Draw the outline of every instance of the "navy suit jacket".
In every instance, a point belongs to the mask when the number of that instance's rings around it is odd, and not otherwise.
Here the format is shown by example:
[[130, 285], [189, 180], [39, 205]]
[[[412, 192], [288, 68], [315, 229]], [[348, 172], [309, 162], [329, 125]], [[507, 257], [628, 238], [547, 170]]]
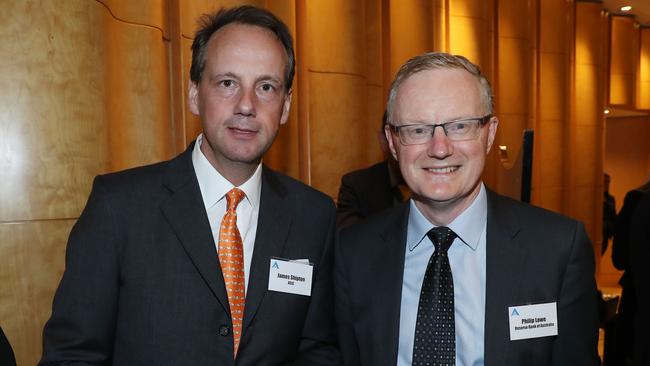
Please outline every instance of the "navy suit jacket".
[[[247, 292], [242, 336], [237, 359], [233, 361], [233, 342], [228, 300], [214, 241], [191, 159], [192, 144], [184, 153], [170, 161], [97, 177], [85, 209], [71, 232], [66, 253], [66, 269], [54, 299], [52, 316], [45, 326], [42, 364], [89, 365], [279, 365], [283, 364], [334, 365], [339, 363], [334, 324], [331, 272], [332, 261], [331, 252], [335, 221], [335, 207], [330, 198], [292, 179], [263, 167], [260, 210]], [[270, 261], [272, 257], [292, 259], [309, 259], [314, 265], [312, 297], [268, 291]]]
[[[598, 325], [593, 251], [582, 224], [551, 212], [521, 203], [488, 191], [484, 358], [486, 366], [525, 365], [598, 365], [597, 347]], [[395, 365], [397, 361], [401, 295], [409, 206], [405, 203], [357, 225], [341, 230], [335, 249], [335, 271], [336, 307], [341, 346], [345, 364], [374, 366]], [[510, 341], [508, 306], [557, 301], [558, 336]]]

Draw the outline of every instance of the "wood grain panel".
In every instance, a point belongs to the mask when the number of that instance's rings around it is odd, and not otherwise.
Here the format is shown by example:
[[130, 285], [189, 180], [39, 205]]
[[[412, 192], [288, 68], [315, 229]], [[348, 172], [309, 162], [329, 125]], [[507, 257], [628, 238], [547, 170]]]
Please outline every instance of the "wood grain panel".
[[433, 11], [431, 1], [425, 0], [390, 0], [389, 24], [388, 27], [390, 34], [390, 79], [392, 80], [397, 71], [406, 61], [415, 56], [431, 50], [433, 46], [433, 30], [432, 21]]
[[106, 51], [101, 30], [105, 28], [108, 18], [106, 8], [97, 2], [80, 0], [61, 2], [22, 1], [5, 3], [0, 14], [0, 57], [0, 131], [0, 170], [2, 174], [0, 181], [0, 222], [77, 216], [86, 200], [92, 177], [98, 173], [107, 170], [109, 156], [107, 119], [103, 105], [106, 91]]
[[306, 11], [309, 42], [307, 46], [308, 59], [302, 62], [308, 62], [310, 70], [322, 72], [334, 72], [358, 75], [365, 75], [364, 68], [365, 61], [364, 56], [365, 33], [364, 28], [364, 7], [362, 1], [331, 0], [326, 2], [306, 1]]
[[[498, 109], [500, 115], [505, 113], [510, 114], [526, 115], [528, 112], [528, 102], [531, 85], [532, 72], [529, 61], [530, 47], [528, 40], [519, 38], [500, 38], [498, 46], [499, 61], [498, 63], [499, 77], [496, 86], [495, 94], [497, 99]], [[517, 128], [523, 129], [526, 125], [525, 123]]]
[[310, 73], [310, 90], [311, 94], [319, 97], [310, 99], [311, 130], [310, 128], [312, 172], [312, 178], [313, 186], [331, 196], [336, 197], [338, 191], [341, 174], [364, 166], [365, 147], [364, 143], [366, 136], [363, 130], [365, 123], [365, 104], [359, 102], [359, 97], [365, 94], [365, 80], [359, 77], [339, 74], [332, 74]]
[[44, 324], [50, 315], [53, 295], [63, 272], [65, 244], [74, 220], [49, 220], [18, 223], [19, 224], [0, 224], [0, 302], [0, 323], [14, 350], [18, 365], [35, 365], [40, 358], [42, 350], [42, 332]]
[[603, 109], [604, 105], [603, 91], [605, 82], [601, 68], [605, 61], [601, 56], [601, 50], [607, 39], [605, 32], [601, 32], [600, 24], [603, 20], [601, 3], [576, 2], [575, 7], [575, 31], [573, 75], [573, 114], [571, 120], [569, 151], [569, 171], [570, 193], [567, 200], [569, 204], [568, 214], [584, 222], [593, 244], [597, 247], [596, 254], [600, 256], [600, 248], [602, 240], [602, 165], [602, 159], [604, 144], [602, 132], [604, 121]]
[[603, 113], [601, 105], [601, 89], [603, 81], [600, 79], [600, 75], [599, 65], [576, 64], [575, 69], [575, 79], [576, 91], [575, 102], [576, 112], [575, 121], [576, 127], [587, 126], [602, 126], [603, 122]]
[[618, 105], [633, 108], [635, 103], [636, 79], [636, 71], [638, 63], [639, 51], [638, 49], [639, 31], [635, 29], [633, 17], [619, 16], [611, 16], [610, 51], [610, 86], [609, 103], [613, 105]]
[[650, 109], [650, 28], [640, 28], [640, 48], [638, 85], [639, 89], [637, 95], [637, 108], [642, 109]]
[[504, 1], [498, 1], [498, 31], [500, 39], [507, 38], [515, 38], [524, 40], [528, 39], [528, 24], [530, 19], [522, 14], [528, 14], [532, 5], [530, 2], [517, 0], [506, 0]]
[[566, 89], [567, 83], [566, 57], [564, 54], [542, 53], [540, 57], [540, 69], [541, 79], [538, 81], [540, 86], [540, 104], [539, 117], [540, 121], [551, 120], [563, 120], [565, 117], [565, 110], [567, 102], [567, 93]]
[[105, 5], [116, 19], [123, 22], [132, 23], [151, 26], [159, 29], [166, 34], [167, 17], [167, 0], [146, 0], [134, 1], [112, 0], [96, 0]]
[[105, 47], [107, 51], [107, 87], [105, 103], [108, 118], [111, 155], [110, 170], [118, 170], [151, 163], [170, 158], [173, 152], [170, 100], [168, 43], [163, 40], [161, 32], [157, 29], [130, 24], [110, 19], [106, 30]]
[[545, 53], [557, 53], [562, 54], [566, 53], [569, 39], [568, 36], [573, 34], [567, 28], [570, 21], [572, 12], [570, 10], [571, 4], [565, 0], [540, 0], [540, 25], [542, 28], [539, 35], [540, 39], [540, 52]]
[[462, 55], [481, 67], [483, 73], [490, 77], [489, 50], [490, 39], [488, 36], [488, 23], [486, 18], [478, 18], [452, 15], [450, 18], [450, 41], [449, 45], [450, 53]]
[[[383, 51], [382, 38], [382, 34], [384, 26], [383, 22], [381, 0], [365, 0], [365, 42], [363, 46], [365, 49], [365, 63], [364, 68], [368, 84], [381, 87], [384, 83], [383, 76], [383, 65], [385, 61], [382, 58]], [[390, 82], [389, 79], [386, 83]]]

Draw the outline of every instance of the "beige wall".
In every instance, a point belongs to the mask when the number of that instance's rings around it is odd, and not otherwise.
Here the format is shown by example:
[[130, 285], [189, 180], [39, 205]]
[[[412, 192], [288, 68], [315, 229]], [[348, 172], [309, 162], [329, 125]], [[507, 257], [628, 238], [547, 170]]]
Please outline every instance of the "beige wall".
[[[612, 189], [620, 204], [623, 192], [641, 183], [650, 172], [650, 151], [643, 149], [650, 137], [649, 124], [616, 119], [608, 122], [606, 146], [601, 112], [606, 96], [619, 98], [605, 86], [617, 77], [628, 78], [628, 65], [633, 63], [640, 107], [647, 108], [643, 102], [650, 63], [626, 59], [614, 61], [611, 70], [604, 61], [610, 39], [616, 47], [630, 47], [623, 37], [610, 37], [608, 21], [594, 2], [489, 0], [374, 0], [352, 1], [299, 0], [217, 1], [146, 0], [135, 2], [112, 0], [70, 0], [65, 2], [28, 0], [6, 2], [0, 15], [0, 130], [0, 323], [15, 348], [19, 364], [35, 364], [41, 352], [41, 330], [50, 312], [53, 293], [61, 275], [67, 234], [84, 206], [94, 175], [169, 158], [183, 150], [200, 131], [200, 120], [188, 113], [185, 102], [190, 61], [190, 48], [198, 15], [224, 6], [247, 3], [268, 8], [285, 21], [294, 34], [298, 65], [290, 120], [265, 158], [266, 163], [335, 197], [342, 173], [379, 161], [382, 157], [375, 139], [388, 88], [395, 71], [407, 58], [433, 49], [463, 54], [478, 63], [494, 84], [500, 125], [496, 145], [507, 144], [515, 156], [523, 127], [535, 128], [534, 185], [533, 203], [584, 220], [593, 240], [598, 240], [602, 166], [612, 174]], [[496, 155], [492, 155], [486, 168], [485, 181], [497, 191], [510, 184], [498, 171], [502, 168]], [[648, 35], [639, 36], [642, 55], [647, 55]], [[631, 128], [634, 132], [625, 137], [620, 135]]]

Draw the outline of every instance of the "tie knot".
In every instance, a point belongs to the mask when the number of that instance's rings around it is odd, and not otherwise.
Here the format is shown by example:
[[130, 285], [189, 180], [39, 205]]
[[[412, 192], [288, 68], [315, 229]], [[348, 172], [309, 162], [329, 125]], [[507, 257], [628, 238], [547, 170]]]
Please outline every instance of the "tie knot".
[[436, 227], [430, 230], [427, 235], [434, 245], [437, 253], [441, 254], [446, 255], [449, 248], [453, 242], [457, 235], [453, 231], [447, 227], [442, 226], [440, 227]]
[[245, 193], [241, 190], [237, 188], [233, 188], [226, 194], [227, 204], [227, 211], [231, 212], [235, 212], [236, 208], [241, 201], [245, 196]]

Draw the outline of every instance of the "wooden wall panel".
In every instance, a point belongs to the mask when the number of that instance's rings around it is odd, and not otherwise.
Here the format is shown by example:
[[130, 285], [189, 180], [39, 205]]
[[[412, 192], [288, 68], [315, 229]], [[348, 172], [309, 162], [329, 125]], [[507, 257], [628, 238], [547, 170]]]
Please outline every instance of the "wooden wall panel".
[[107, 22], [106, 9], [95, 2], [77, 1], [58, 4], [52, 2], [22, 1], [5, 4], [0, 15], [0, 39], [0, 77], [2, 84], [0, 91], [0, 166], [3, 177], [0, 181], [0, 222], [74, 217], [80, 212], [88, 194], [92, 177], [108, 168], [107, 120], [102, 106], [105, 93], [105, 55], [101, 33], [87, 31], [94, 27], [101, 29]]
[[604, 91], [603, 69], [605, 64], [601, 51], [607, 40], [607, 35], [602, 30], [602, 24], [606, 19], [602, 12], [602, 5], [594, 2], [576, 2], [575, 7], [575, 40], [573, 54], [573, 93], [570, 123], [567, 163], [568, 167], [566, 206], [565, 213], [583, 222], [594, 247], [594, 252], [600, 256], [602, 239], [602, 219], [603, 163], [602, 159], [604, 143], [603, 137], [604, 119]]
[[633, 17], [612, 15], [610, 19], [611, 24], [610, 39], [610, 77], [609, 84], [610, 88], [609, 101], [609, 105], [616, 105], [632, 109], [635, 105], [636, 89], [636, 75], [639, 53], [638, 45], [639, 39], [639, 32], [635, 27], [635, 21]]
[[366, 162], [366, 128], [368, 124], [366, 110], [365, 37], [365, 7], [363, 2], [351, 2], [343, 0], [326, 2], [305, 2], [306, 39], [302, 62], [307, 62], [309, 117], [308, 126], [310, 173], [312, 186], [335, 198], [340, 184], [340, 176], [350, 170], [364, 166]]
[[171, 154], [171, 108], [169, 90], [169, 49], [163, 34], [162, 1], [153, 1], [137, 9], [120, 3], [116, 9], [110, 9], [112, 2], [77, 0], [64, 2], [21, 1], [5, 4], [0, 15], [0, 36], [5, 40], [0, 46], [0, 77], [3, 81], [0, 96], [0, 166], [4, 174], [0, 184], [0, 275], [2, 282], [0, 306], [0, 322], [12, 343], [19, 364], [35, 364], [40, 356], [42, 327], [50, 312], [53, 294], [64, 267], [63, 254], [69, 229], [85, 204], [93, 177], [98, 174], [168, 158]]
[[646, 27], [642, 27], [640, 30], [640, 47], [639, 64], [638, 87], [637, 100], [636, 107], [639, 109], [650, 110], [650, 28]]
[[[365, 105], [358, 100], [359, 96], [363, 96], [365, 89], [365, 79], [355, 76], [340, 74], [331, 74], [311, 73], [310, 78], [310, 93], [320, 97], [310, 99], [310, 130], [312, 171], [312, 186], [324, 192], [332, 197], [336, 197], [340, 183], [340, 176], [344, 173], [364, 166], [364, 149], [363, 143], [365, 135], [362, 129], [353, 127], [362, 125], [365, 117]], [[336, 89], [336, 93], [331, 92]]]
[[390, 60], [389, 75], [385, 75], [386, 79], [391, 80], [393, 79], [398, 69], [408, 60], [413, 57], [433, 49], [433, 34], [432, 19], [433, 13], [432, 2], [427, 0], [392, 0], [390, 3], [388, 24], [390, 35]]
[[364, 129], [365, 133], [366, 163], [370, 164], [381, 161], [385, 158], [378, 144], [377, 135], [381, 130], [381, 121], [386, 103], [386, 96], [383, 90], [390, 82], [390, 80], [383, 80], [383, 76], [384, 60], [382, 60], [382, 55], [384, 51], [384, 46], [382, 43], [385, 28], [383, 24], [384, 19], [382, 16], [382, 0], [365, 0], [365, 61], [364, 68], [367, 79], [366, 84], [366, 123]]
[[464, 56], [481, 67], [482, 72], [492, 81], [493, 72], [492, 68], [493, 44], [493, 31], [492, 26], [494, 14], [493, 15], [494, 2], [486, 0], [449, 0], [449, 52], [453, 54], [459, 54]]
[[512, 172], [505, 173], [513, 166], [511, 164], [517, 159], [521, 152], [523, 131], [527, 128], [532, 115], [530, 101], [532, 97], [533, 73], [531, 45], [534, 34], [528, 26], [527, 20], [531, 18], [522, 16], [522, 14], [530, 14], [534, 12], [531, 2], [523, 2], [516, 0], [498, 1], [497, 45], [496, 49], [497, 55], [496, 78], [492, 84], [495, 96], [497, 115], [500, 121], [495, 144], [507, 146], [508, 161], [505, 165], [499, 161], [495, 169], [499, 171], [494, 188], [499, 192], [520, 192], [520, 180], [511, 180]]
[[168, 43], [163, 40], [161, 31], [155, 27], [133, 25], [110, 19], [105, 35], [106, 63], [106, 91], [105, 98], [106, 114], [108, 118], [111, 156], [110, 161], [110, 170], [118, 170], [168, 159], [173, 156], [172, 126], [171, 115], [169, 75]]
[[167, 24], [167, 0], [146, 0], [134, 1], [112, 0], [96, 0], [106, 6], [116, 20], [127, 23], [146, 25], [146, 26], [158, 28], [166, 34]]
[[27, 222], [12, 224], [0, 224], [0, 237], [2, 241], [0, 245], [0, 323], [14, 350], [18, 365], [36, 365], [42, 352], [42, 329], [50, 315], [53, 295], [64, 269], [65, 242], [75, 220], [50, 220]]
[[563, 0], [550, 0], [539, 2], [539, 31], [538, 68], [536, 78], [538, 104], [536, 112], [533, 182], [532, 202], [541, 206], [557, 212], [565, 212], [567, 156], [571, 153], [567, 147], [569, 128], [570, 70], [570, 55], [573, 38], [573, 10], [571, 5]]

